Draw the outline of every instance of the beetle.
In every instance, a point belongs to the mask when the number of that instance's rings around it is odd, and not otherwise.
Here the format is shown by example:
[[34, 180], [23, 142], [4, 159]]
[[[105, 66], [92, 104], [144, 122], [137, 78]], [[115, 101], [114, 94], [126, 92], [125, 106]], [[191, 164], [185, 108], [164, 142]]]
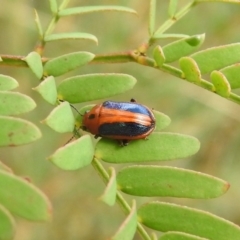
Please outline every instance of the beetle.
[[147, 107], [143, 105], [139, 104], [133, 99], [131, 99], [130, 102], [124, 102], [106, 101], [93, 107], [91, 110], [86, 112], [83, 117], [82, 127], [81, 128], [95, 135], [95, 138], [102, 137], [106, 138], [115, 139], [119, 141], [122, 146], [126, 146], [129, 141], [139, 139], [146, 139], [151, 133], [155, 128], [155, 118], [152, 111]]

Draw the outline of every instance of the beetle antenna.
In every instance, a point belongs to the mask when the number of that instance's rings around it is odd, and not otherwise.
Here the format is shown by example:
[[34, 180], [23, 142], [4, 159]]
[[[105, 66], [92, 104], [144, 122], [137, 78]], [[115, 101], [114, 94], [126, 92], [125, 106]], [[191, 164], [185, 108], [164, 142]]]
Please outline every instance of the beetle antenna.
[[73, 136], [63, 145], [65, 145], [72, 141], [76, 136], [80, 137], [79, 132], [78, 134], [78, 130], [81, 128], [79, 127], [78, 129], [74, 128]]
[[73, 134], [73, 136], [63, 145], [66, 145], [70, 142], [75, 138], [75, 134]]
[[[69, 103], [69, 104], [79, 115], [83, 116], [77, 109], [77, 108], [73, 106], [73, 105]], [[64, 100], [59, 99], [60, 102], [64, 102]]]
[[76, 109], [78, 108], [74, 107], [71, 103], [70, 105], [80, 116], [84, 116]]
[[[79, 136], [78, 130], [81, 128], [79, 126], [79, 129], [74, 128], [74, 132], [72, 137], [63, 145], [65, 145], [72, 141], [76, 136]], [[73, 106], [73, 105], [69, 103], [69, 104], [80, 116], [84, 116], [77, 110], [77, 108]], [[62, 102], [64, 102], [64, 100], [59, 100]]]

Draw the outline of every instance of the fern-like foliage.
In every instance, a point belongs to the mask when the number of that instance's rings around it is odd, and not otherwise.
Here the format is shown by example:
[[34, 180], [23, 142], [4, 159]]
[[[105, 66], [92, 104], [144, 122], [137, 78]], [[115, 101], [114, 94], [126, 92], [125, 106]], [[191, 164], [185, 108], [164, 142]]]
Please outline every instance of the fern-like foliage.
[[[58, 133], [74, 133], [77, 139], [58, 148], [49, 156], [44, 156], [62, 170], [76, 170], [91, 165], [106, 185], [100, 199], [111, 207], [117, 202], [126, 214], [126, 218], [110, 239], [117, 240], [132, 240], [136, 232], [145, 240], [155, 239], [168, 240], [199, 240], [203, 239], [220, 240], [240, 240], [240, 227], [209, 212], [165, 201], [156, 201], [156, 197], [168, 197], [198, 199], [207, 199], [219, 197], [229, 189], [229, 183], [213, 176], [187, 169], [159, 165], [163, 161], [168, 161], [190, 157], [200, 150], [200, 142], [196, 138], [182, 133], [172, 133], [163, 131], [171, 122], [170, 118], [156, 109], [153, 111], [156, 119], [156, 128], [147, 141], [141, 140], [131, 141], [128, 147], [121, 147], [112, 139], [95, 140], [90, 134], [81, 130], [84, 113], [95, 105], [88, 102], [109, 98], [132, 89], [140, 80], [130, 74], [110, 72], [103, 65], [101, 73], [75, 74], [65, 77], [71, 71], [90, 65], [94, 68], [94, 64], [129, 63], [150, 67], [157, 71], [162, 71], [196, 85], [240, 105], [240, 96], [232, 90], [240, 88], [240, 67], [239, 62], [240, 42], [199, 50], [205, 39], [205, 34], [170, 33], [169, 29], [182, 19], [186, 14], [208, 0], [194, 0], [182, 5], [176, 0], [170, 0], [168, 4], [168, 18], [160, 26], [156, 26], [160, 4], [155, 0], [149, 1], [148, 39], [143, 44], [127, 51], [101, 54], [93, 53], [86, 50], [67, 53], [51, 58], [46, 57], [44, 53], [46, 46], [52, 42], [78, 40], [99, 44], [98, 38], [93, 34], [79, 31], [65, 32], [54, 29], [61, 24], [58, 20], [76, 15], [101, 14], [117, 14], [137, 16], [137, 12], [132, 8], [118, 5], [80, 6], [70, 7], [69, 0], [64, 0], [60, 3], [55, 0], [48, 0], [52, 17], [47, 27], [43, 27], [39, 11], [35, 9], [35, 21], [38, 34], [38, 42], [34, 50], [24, 56], [1, 55], [0, 66], [28, 67], [40, 82], [34, 89], [52, 108], [47, 117], [41, 122]], [[13, 215], [17, 215], [30, 220], [49, 220], [51, 216], [51, 205], [47, 197], [29, 182], [15, 175], [5, 164], [1, 163], [0, 168], [0, 223], [0, 239], [13, 239], [16, 225]], [[11, 91], [19, 85], [17, 80], [3, 73], [0, 77], [0, 146], [10, 149], [37, 141], [43, 135], [37, 122], [23, 119], [17, 116], [32, 111], [38, 104], [27, 94]], [[72, 110], [73, 104], [82, 104], [76, 117]], [[240, 4], [237, 0], [217, 0], [213, 1]], [[120, 168], [108, 167], [109, 164], [129, 164]], [[142, 204], [139, 197], [149, 197], [149, 202]], [[129, 203], [123, 193], [130, 195], [133, 199]], [[167, 44], [158, 44], [167, 39]], [[144, 94], [151, 96], [150, 91]], [[149, 229], [155, 230], [154, 235]], [[67, 200], [63, 205], [68, 205]]]

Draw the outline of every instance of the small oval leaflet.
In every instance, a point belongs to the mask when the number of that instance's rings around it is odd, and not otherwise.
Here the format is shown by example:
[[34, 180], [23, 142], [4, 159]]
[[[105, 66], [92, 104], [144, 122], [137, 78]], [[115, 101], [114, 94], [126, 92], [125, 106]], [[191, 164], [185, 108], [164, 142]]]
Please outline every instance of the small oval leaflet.
[[99, 159], [101, 159], [106, 162], [117, 163], [145, 162], [152, 161], [163, 161], [170, 160], [187, 157], [193, 155], [198, 151], [200, 147], [200, 143], [196, 138], [189, 136], [181, 134], [167, 133], [159, 133], [153, 132], [148, 138], [148, 140], [142, 140], [142, 139], [130, 142], [128, 147], [123, 148], [117, 144], [114, 140], [102, 139], [97, 143], [95, 152], [95, 156]]
[[64, 170], [76, 170], [82, 167], [86, 166], [90, 164], [93, 158], [94, 150], [92, 141], [90, 135], [86, 135], [60, 148], [51, 156], [48, 159], [54, 163], [55, 165]]
[[76, 68], [84, 65], [91, 61], [94, 57], [95, 55], [89, 52], [73, 52], [75, 53], [66, 54], [50, 60], [45, 63], [44, 68], [44, 75], [60, 76]]
[[[23, 179], [5, 171], [0, 170], [0, 200], [1, 204], [11, 211], [13, 213], [24, 218], [31, 220], [43, 220], [45, 221], [51, 219], [51, 205], [49, 201], [45, 195], [38, 189], [30, 183]], [[8, 200], [11, 199], [11, 201]]]
[[[226, 240], [230, 239], [233, 240], [240, 240], [240, 227], [233, 223], [210, 213], [204, 211], [175, 204], [160, 202], [155, 201], [141, 206], [138, 211], [138, 216], [141, 223], [148, 227], [162, 232], [175, 231], [183, 232], [209, 239]], [[184, 215], [184, 221], [182, 220]]]
[[17, 81], [13, 78], [9, 76], [0, 74], [0, 90], [3, 91], [15, 89], [19, 85]]
[[235, 43], [233, 44], [226, 45], [215, 47], [209, 48], [195, 53], [190, 56], [196, 61], [196, 62], [202, 74], [212, 72], [213, 70], [217, 70], [239, 62], [240, 47], [240, 43]]
[[42, 121], [44, 123], [54, 130], [54, 131], [62, 133], [68, 132], [72, 132], [74, 129], [75, 119], [70, 106], [68, 102], [63, 102], [52, 110], [52, 111], [47, 117], [47, 118]]
[[93, 74], [76, 76], [63, 80], [59, 85], [57, 89], [58, 93], [59, 99], [65, 100], [71, 103], [76, 103], [85, 102], [105, 98], [116, 95], [131, 89], [136, 84], [136, 79], [130, 75], [124, 74], [117, 74], [113, 73], [105, 74], [100, 73], [98, 74]]
[[162, 49], [165, 57], [166, 59], [166, 63], [173, 62], [196, 51], [202, 44], [203, 43], [205, 38], [205, 34], [201, 34], [199, 35], [192, 36], [185, 38], [181, 39], [164, 46]]
[[36, 76], [38, 79], [42, 79], [41, 78], [43, 74], [43, 69], [41, 57], [37, 52], [32, 52], [28, 54], [26, 58], [22, 59], [25, 61], [26, 61], [29, 67]]
[[52, 34], [45, 36], [44, 40], [47, 42], [52, 41], [65, 40], [69, 39], [76, 40], [89, 40], [95, 42], [97, 45], [98, 41], [97, 39], [94, 35], [86, 33], [76, 32], [73, 32], [69, 33], [64, 33]]
[[1, 221], [0, 233], [1, 239], [8, 240], [13, 239], [15, 234], [16, 229], [16, 225], [15, 221], [13, 217], [10, 213], [4, 206], [0, 205], [0, 223]]
[[32, 123], [28, 121], [21, 119], [17, 118], [0, 116], [0, 126], [2, 126], [0, 132], [0, 146], [16, 146], [29, 143], [34, 141], [40, 138], [41, 137], [41, 133], [39, 129]]
[[229, 96], [231, 92], [231, 87], [228, 81], [222, 72], [214, 70], [211, 74], [211, 80], [215, 88], [216, 93], [220, 95], [220, 96], [227, 97], [225, 98], [229, 97]]
[[55, 105], [57, 101], [57, 92], [55, 80], [53, 76], [50, 76], [46, 78], [36, 87], [32, 89], [36, 91], [43, 97], [44, 101], [45, 100], [49, 103], [53, 105]]
[[36, 104], [33, 99], [28, 96], [27, 95], [16, 92], [0, 91], [0, 102], [5, 104], [1, 104], [0, 107], [0, 114], [3, 115], [16, 115], [31, 111], [32, 110], [36, 107]]
[[235, 64], [222, 69], [221, 70], [221, 71], [227, 79], [232, 89], [235, 89], [240, 88], [240, 82], [239, 78], [240, 74], [240, 64], [238, 63], [239, 64]]
[[83, 14], [96, 12], [107, 11], [117, 11], [134, 14], [137, 14], [136, 11], [130, 8], [121, 6], [117, 6], [111, 5], [113, 6], [85, 6], [83, 7], [67, 8], [59, 11], [59, 16], [64, 17], [62, 16], [67, 16], [79, 14]]
[[228, 183], [222, 180], [209, 175], [193, 171], [178, 168], [162, 166], [146, 166], [135, 165], [126, 167], [118, 172], [117, 177], [118, 188], [122, 191], [126, 193], [131, 195], [142, 196], [166, 196], [186, 198], [202, 198], [204, 199], [217, 197], [223, 194], [227, 191], [229, 187]]
[[194, 83], [198, 85], [200, 85], [201, 81], [201, 73], [198, 67], [196, 62], [192, 58], [188, 57], [182, 57], [179, 61], [180, 66], [182, 71], [183, 71], [184, 75], [183, 77], [187, 79], [189, 81]]

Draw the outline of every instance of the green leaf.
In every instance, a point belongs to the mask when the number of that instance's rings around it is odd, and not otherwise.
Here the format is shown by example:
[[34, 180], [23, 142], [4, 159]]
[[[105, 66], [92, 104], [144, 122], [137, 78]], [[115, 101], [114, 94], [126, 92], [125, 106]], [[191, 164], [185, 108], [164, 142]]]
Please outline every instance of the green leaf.
[[60, 148], [51, 156], [48, 159], [52, 162], [58, 167], [64, 170], [76, 170], [85, 166], [88, 166], [91, 162], [93, 158], [94, 152], [93, 144], [90, 135], [86, 135], [82, 137], [73, 142], [66, 145]]
[[224, 75], [224, 74], [218, 71], [213, 71], [211, 74], [211, 80], [215, 88], [216, 93], [226, 98], [229, 97], [229, 96], [231, 92], [231, 87], [228, 81]]
[[233, 64], [239, 62], [240, 48], [240, 43], [235, 43], [233, 44], [225, 45], [211, 48], [200, 51], [190, 56], [196, 61], [196, 62], [202, 74], [212, 72], [213, 70], [217, 70]]
[[136, 231], [137, 225], [137, 220], [136, 207], [136, 203], [137, 202], [133, 201], [133, 204], [130, 212], [128, 216], [122, 224], [116, 233], [111, 239], [112, 240], [132, 240]]
[[171, 123], [171, 119], [166, 115], [162, 113], [155, 110], [153, 110], [153, 111], [155, 118], [156, 122], [156, 126], [155, 131], [159, 131], [165, 128]]
[[152, 36], [155, 30], [155, 21], [156, 15], [155, 17], [156, 13], [156, 0], [152, 0], [150, 1], [149, 12], [149, 28], [148, 26], [149, 35]]
[[110, 177], [106, 188], [103, 194], [100, 198], [101, 200], [110, 206], [113, 206], [115, 204], [117, 191], [116, 176], [115, 169], [111, 167], [109, 168], [110, 172]]
[[156, 161], [163, 161], [170, 160], [187, 157], [194, 154], [198, 151], [200, 147], [200, 143], [196, 138], [189, 136], [180, 134], [168, 133], [152, 133], [147, 141], [142, 139], [130, 142], [129, 146], [125, 147], [120, 147], [116, 140], [106, 139], [102, 139], [97, 143], [95, 152], [95, 156], [99, 159], [101, 159], [106, 162], [117, 163], [143, 162]]
[[75, 119], [70, 106], [68, 102], [63, 102], [55, 108], [53, 110], [48, 116], [45, 120], [41, 121], [57, 132], [62, 133], [68, 132], [72, 132], [74, 129]]
[[204, 199], [217, 197], [223, 194], [227, 191], [229, 187], [228, 183], [220, 179], [211, 176], [206, 174], [201, 173], [183, 169], [170, 167], [150, 166], [132, 166], [124, 168], [117, 174], [117, 178], [118, 188], [122, 191], [128, 194], [138, 196], [167, 196], [185, 198], [202, 198]]
[[86, 33], [77, 32], [73, 32], [71, 33], [65, 33], [53, 34], [45, 36], [44, 41], [48, 42], [50, 41], [65, 40], [69, 39], [67, 40], [88, 40], [93, 41], [97, 44], [98, 44], [98, 40], [97, 39], [94, 35]]
[[29, 143], [34, 141], [40, 138], [41, 137], [41, 133], [40, 131], [35, 125], [28, 121], [22, 119], [10, 117], [6, 117], [0, 116], [0, 127], [1, 125], [0, 134], [0, 146], [16, 146]]
[[14, 237], [16, 229], [16, 224], [14, 219], [7, 209], [0, 205], [0, 239], [3, 240], [12, 240]]
[[36, 10], [34, 8], [35, 16], [35, 20], [36, 26], [41, 40], [43, 37], [43, 31], [42, 27], [38, 14]]
[[178, 232], [170, 231], [162, 235], [159, 239], [160, 240], [207, 240], [209, 239], [199, 237], [194, 235], [180, 232]]
[[31, 220], [50, 220], [51, 216], [51, 205], [49, 201], [45, 195], [37, 188], [27, 181], [12, 174], [8, 173], [5, 171], [0, 170], [0, 200], [1, 204], [7, 208], [11, 212], [21, 217]]
[[37, 52], [32, 52], [28, 54], [26, 58], [22, 59], [25, 61], [26, 61], [29, 67], [39, 80], [40, 78], [41, 80], [43, 73], [43, 69], [41, 57]]
[[50, 76], [46, 78], [36, 87], [32, 89], [36, 91], [43, 97], [44, 101], [45, 100], [49, 103], [53, 105], [55, 105], [57, 101], [57, 90], [55, 80], [53, 76]]
[[187, 207], [174, 204], [159, 202], [151, 202], [140, 207], [138, 211], [138, 215], [140, 222], [146, 226], [153, 229], [164, 232], [171, 231], [176, 231], [183, 232], [195, 235], [200, 237], [204, 237], [208, 239], [227, 240], [240, 240], [240, 227], [226, 220], [207, 212]]
[[153, 57], [157, 65], [158, 66], [162, 66], [164, 64], [165, 60], [164, 52], [163, 51], [161, 47], [160, 46], [156, 46], [154, 49], [153, 53]]
[[133, 88], [136, 82], [135, 78], [129, 75], [125, 74], [90, 74], [84, 75], [76, 76], [66, 79], [60, 83], [58, 87], [58, 91], [59, 99], [65, 100], [71, 103], [87, 102], [88, 101], [105, 98], [119, 94]]
[[232, 65], [222, 69], [221, 70], [220, 72], [222, 72], [226, 78], [230, 85], [232, 89], [235, 89], [240, 88], [240, 78], [239, 80], [240, 72], [240, 64], [235, 64], [233, 65]]
[[95, 55], [91, 53], [87, 52], [73, 52], [75, 53], [66, 54], [50, 60], [44, 64], [44, 75], [60, 76], [78, 67], [85, 65], [93, 59]]
[[194, 47], [198, 47], [202, 45], [205, 39], [205, 34], [198, 34], [200, 35], [195, 35], [187, 38], [186, 41], [189, 45]]
[[0, 74], [0, 90], [3, 91], [10, 90], [14, 89], [19, 86], [18, 82], [13, 78], [12, 77]]
[[58, 15], [61, 17], [66, 16], [74, 15], [79, 14], [91, 13], [103, 11], [116, 11], [128, 13], [135, 14], [137, 14], [135, 10], [132, 9], [127, 7], [117, 6], [86, 6], [84, 7], [79, 7], [64, 9], [60, 11]]
[[162, 49], [164, 53], [164, 55], [166, 59], [166, 63], [173, 62], [196, 51], [202, 44], [205, 38], [205, 34], [199, 34], [201, 35], [196, 35], [181, 39], [164, 46]]
[[66, 8], [70, 1], [71, 0], [62, 0], [62, 3], [60, 5], [59, 10], [61, 10], [65, 8]]
[[55, 0], [49, 0], [50, 8], [52, 13], [55, 14], [58, 12], [58, 8], [57, 1]]
[[0, 110], [0, 115], [17, 115], [23, 113], [28, 112], [32, 110], [36, 107], [36, 103], [28, 96], [17, 92], [14, 92], [0, 91], [0, 103], [1, 101]]
[[200, 85], [201, 81], [201, 73], [199, 68], [198, 67], [197, 63], [190, 57], [184, 57], [179, 60], [180, 67], [184, 74], [184, 78], [185, 78], [189, 81], [198, 85]]
[[178, 0], [170, 0], [168, 10], [168, 15], [171, 17], [169, 18], [174, 18], [175, 15], [177, 10]]
[[168, 33], [159, 33], [158, 35], [156, 32], [152, 38], [156, 40], [159, 39], [164, 39], [175, 38], [179, 39], [188, 38], [191, 36], [184, 34]]

